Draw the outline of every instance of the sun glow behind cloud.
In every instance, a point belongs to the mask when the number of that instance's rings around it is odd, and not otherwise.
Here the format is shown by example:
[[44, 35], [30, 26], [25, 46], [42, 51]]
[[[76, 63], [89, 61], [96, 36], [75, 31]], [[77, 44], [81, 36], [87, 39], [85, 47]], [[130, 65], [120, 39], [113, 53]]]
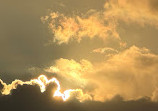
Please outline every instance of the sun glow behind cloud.
[[[43, 69], [47, 73], [54, 73], [61, 77], [63, 81], [61, 81], [65, 91], [62, 91], [59, 81], [55, 78], [49, 79], [44, 75], [39, 76], [37, 79], [33, 79], [25, 82], [21, 80], [16, 80], [9, 84], [8, 85], [1, 80], [0, 81], [3, 86], [2, 93], [4, 95], [11, 94], [11, 90], [16, 89], [18, 85], [38, 85], [43, 93], [46, 89], [47, 85], [54, 83], [58, 86], [53, 96], [56, 97], [61, 97], [65, 101], [69, 99], [74, 94], [78, 94], [74, 96], [81, 101], [88, 100], [101, 101], [105, 101], [111, 99], [117, 95], [120, 95], [125, 100], [136, 100], [142, 97], [146, 96], [150, 97], [154, 101], [158, 101], [158, 95], [157, 91], [158, 87], [158, 73], [157, 69], [158, 65], [158, 55], [150, 52], [147, 48], [140, 48], [133, 45], [121, 51], [117, 49], [109, 47], [108, 48], [103, 46], [103, 48], [98, 47], [90, 51], [89, 53], [94, 54], [101, 54], [106, 56], [109, 55], [107, 59], [97, 62], [91, 61], [87, 59], [83, 58], [82, 60], [68, 59], [61, 58], [57, 59], [53, 65]], [[89, 38], [89, 40], [96, 38], [100, 40], [106, 41], [110, 38], [114, 39], [118, 41], [122, 47], [126, 47], [126, 43], [121, 41], [122, 39], [118, 30], [119, 29], [120, 21], [126, 24], [136, 24], [143, 27], [146, 25], [149, 25], [157, 28], [158, 22], [158, 17], [156, 13], [151, 10], [150, 4], [150, 0], [139, 0], [141, 1], [133, 0], [112, 0], [105, 3], [103, 11], [89, 10], [86, 14], [68, 16], [65, 14], [57, 12], [52, 12], [47, 16], [41, 17], [42, 23], [48, 23], [49, 30], [50, 30], [53, 36], [52, 38], [54, 45], [56, 42], [59, 46], [64, 43], [68, 46], [71, 41], [76, 40], [79, 44], [83, 38]], [[80, 49], [76, 51], [80, 52]]]
[[[125, 100], [136, 100], [142, 97], [146, 96], [152, 98], [153, 101], [157, 100], [155, 91], [157, 91], [158, 77], [157, 73], [158, 61], [158, 55], [151, 53], [148, 49], [144, 48], [139, 48], [135, 46], [133, 46], [128, 49], [122, 52], [118, 52], [110, 56], [107, 60], [99, 62], [95, 62], [93, 63], [87, 60], [82, 60], [78, 62], [74, 60], [63, 59], [63, 58], [57, 60], [55, 64], [46, 69], [46, 71], [54, 73], [55, 72], [59, 77], [63, 78], [63, 83], [64, 85], [65, 83], [67, 87], [72, 87], [72, 84], [68, 84], [67, 82], [73, 83], [74, 88], [75, 87], [80, 87], [82, 90], [87, 92], [87, 94], [92, 95], [93, 99], [91, 100], [100, 101], [104, 101], [109, 100], [116, 96], [116, 95], [120, 95]], [[143, 68], [144, 70], [141, 69]]]
[[[56, 60], [55, 64], [45, 69], [46, 72], [52, 73], [56, 73], [62, 82], [61, 84], [56, 78], [49, 79], [44, 75], [40, 75], [37, 79], [33, 79], [29, 81], [16, 80], [9, 84], [8, 85], [1, 80], [0, 81], [3, 86], [2, 93], [4, 95], [9, 95], [13, 89], [16, 89], [18, 85], [39, 85], [41, 92], [46, 91], [46, 87], [51, 83], [55, 83], [57, 87], [54, 93], [53, 97], [61, 97], [65, 101], [72, 97], [77, 99], [82, 102], [86, 100], [101, 101], [106, 101], [111, 99], [118, 95], [120, 95], [125, 100], [136, 100], [142, 97], [149, 97], [153, 102], [158, 100], [157, 96], [158, 80], [157, 70], [158, 64], [158, 55], [151, 53], [148, 49], [144, 48], [140, 48], [133, 46], [128, 49], [122, 52], [118, 52], [112, 55], [105, 61], [93, 63], [87, 60], [82, 60], [78, 62], [74, 60], [64, 59], [63, 58]], [[61, 85], [63, 86], [61, 90]]]
[[74, 92], [77, 92], [81, 94], [78, 97], [79, 100], [82, 101], [86, 99], [90, 99], [90, 96], [86, 94], [83, 94], [82, 89], [71, 89], [65, 90], [62, 94], [61, 91], [60, 84], [58, 80], [55, 78], [49, 79], [49, 81], [45, 75], [41, 75], [37, 78], [39, 79], [33, 79], [29, 81], [24, 82], [20, 80], [16, 80], [14, 81], [10, 84], [8, 84], [8, 85], [1, 80], [0, 81], [0, 82], [3, 86], [3, 88], [1, 92], [3, 95], [7, 95], [11, 94], [11, 92], [12, 90], [17, 88], [18, 85], [39, 85], [40, 89], [42, 93], [46, 90], [47, 85], [49, 85], [51, 83], [55, 83], [57, 86], [57, 88], [55, 92], [54, 93], [53, 97], [60, 97], [64, 100], [62, 101], [67, 101], [65, 100], [69, 99], [70, 95]]

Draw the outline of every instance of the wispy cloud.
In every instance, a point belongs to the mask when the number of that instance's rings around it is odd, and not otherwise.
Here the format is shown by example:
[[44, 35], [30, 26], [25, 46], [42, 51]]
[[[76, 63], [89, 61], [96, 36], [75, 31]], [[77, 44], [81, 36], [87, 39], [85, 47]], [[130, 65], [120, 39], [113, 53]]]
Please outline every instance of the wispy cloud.
[[115, 54], [119, 52], [115, 49], [109, 47], [105, 47], [103, 48], [98, 48], [93, 50], [92, 52], [95, 53], [106, 54], [104, 53], [110, 54], [114, 53]]
[[[106, 38], [111, 37], [113, 37], [119, 39], [119, 36], [116, 30], [115, 30], [116, 25], [114, 20], [111, 20], [111, 22], [107, 22], [108, 20], [102, 18], [103, 16], [101, 12], [93, 12], [93, 13], [85, 15], [86, 16], [80, 16], [76, 15], [72, 17], [66, 16], [62, 14], [58, 13], [52, 13], [49, 15], [50, 21], [48, 24], [50, 29], [54, 35], [54, 41], [58, 42], [59, 44], [66, 43], [67, 43], [72, 40], [77, 40], [79, 43], [82, 38], [87, 37], [91, 38], [98, 37], [103, 39], [106, 40]], [[47, 19], [48, 21], [48, 16], [44, 17], [41, 18], [41, 19], [44, 23]]]
[[[92, 38], [96, 37], [100, 38], [104, 40], [108, 40], [106, 39], [112, 37], [119, 40], [117, 41], [121, 43], [124, 43], [120, 41], [120, 38], [118, 30], [119, 26], [121, 20], [122, 21], [129, 24], [130, 23], [134, 23], [138, 24], [142, 26], [146, 25], [151, 25], [157, 27], [158, 25], [158, 19], [157, 12], [153, 9], [154, 7], [152, 6], [155, 1], [153, 0], [125, 0], [109, 0], [111, 1], [106, 1], [104, 5], [104, 9], [101, 11], [89, 10], [87, 13], [78, 15], [67, 16], [63, 14], [56, 12], [57, 13], [54, 12], [49, 15], [45, 17], [41, 17], [43, 22], [48, 21], [49, 27], [54, 36], [54, 41], [58, 43], [58, 44], [67, 43], [72, 40], [76, 40], [79, 42], [83, 38], [87, 37]], [[119, 44], [122, 45], [124, 44]]]
[[105, 17], [114, 17], [115, 19], [123, 21], [127, 23], [136, 23], [142, 25], [142, 26], [148, 24], [148, 25], [152, 25], [157, 27], [158, 25], [158, 19], [157, 12], [152, 9], [156, 8], [152, 5], [157, 2], [154, 0], [110, 0], [110, 1], [105, 3], [104, 8], [105, 6], [105, 11], [104, 13]]

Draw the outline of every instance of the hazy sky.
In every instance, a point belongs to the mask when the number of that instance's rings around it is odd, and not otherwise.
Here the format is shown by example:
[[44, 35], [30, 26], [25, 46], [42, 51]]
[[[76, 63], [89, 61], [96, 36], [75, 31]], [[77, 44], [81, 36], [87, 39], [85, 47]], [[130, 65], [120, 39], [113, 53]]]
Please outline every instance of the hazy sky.
[[[61, 83], [61, 87], [64, 90], [71, 88], [76, 89], [82, 89], [82, 91], [89, 95], [90, 98], [95, 101], [106, 101], [111, 99], [118, 95], [125, 100], [137, 100], [144, 97], [150, 98], [150, 101], [158, 101], [158, 43], [157, 45], [158, 37], [158, 0], [26, 0], [28, 1], [20, 0], [0, 0], [0, 78], [3, 82], [10, 83], [15, 79], [19, 79], [23, 81], [28, 81], [33, 78], [37, 78], [39, 75], [43, 74], [49, 77], [56, 77]], [[80, 100], [88, 100], [84, 97], [80, 97]], [[12, 87], [11, 89], [16, 89]]]

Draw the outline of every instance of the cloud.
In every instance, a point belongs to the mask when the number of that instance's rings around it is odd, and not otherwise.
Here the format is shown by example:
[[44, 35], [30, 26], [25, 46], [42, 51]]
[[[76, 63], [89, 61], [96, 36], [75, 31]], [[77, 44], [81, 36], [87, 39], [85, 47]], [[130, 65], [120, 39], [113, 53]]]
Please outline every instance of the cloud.
[[153, 5], [157, 3], [157, 1], [155, 0], [111, 0], [108, 2], [106, 2], [104, 6], [106, 10], [105, 11], [104, 13], [106, 17], [114, 17], [115, 19], [123, 21], [127, 23], [136, 23], [142, 25], [142, 26], [147, 24], [158, 27], [158, 18], [157, 14], [158, 10], [155, 8], [157, 7]]
[[110, 0], [105, 2], [103, 10], [97, 11], [90, 9], [87, 13], [83, 13], [79, 15], [75, 14], [70, 16], [67, 16], [58, 12], [51, 12], [50, 15], [41, 18], [42, 21], [45, 22], [47, 21], [50, 29], [54, 36], [53, 41], [59, 43], [57, 44], [68, 43], [73, 40], [77, 40], [79, 43], [83, 38], [87, 37], [89, 38], [93, 38], [97, 37], [102, 39], [103, 40], [107, 40], [107, 38], [114, 38], [120, 42], [120, 46], [126, 47], [125, 46], [127, 45], [121, 41], [120, 32], [118, 31], [121, 27], [122, 22], [128, 24], [134, 23], [142, 26], [146, 25], [150, 25], [156, 27], [158, 26], [158, 12], [157, 7], [153, 4], [157, 4], [156, 0], [118, 0]]
[[67, 100], [69, 98], [75, 98], [81, 101], [91, 100], [96, 101], [100, 101], [102, 102], [111, 100], [118, 95], [123, 98], [124, 101], [138, 100], [141, 98], [147, 97], [154, 102], [158, 100], [157, 92], [158, 84], [158, 74], [157, 70], [158, 64], [158, 55], [152, 53], [146, 48], [140, 48], [133, 46], [124, 51], [120, 52], [109, 57], [106, 61], [96, 62], [91, 62], [87, 60], [82, 60], [78, 62], [74, 60], [63, 59], [63, 58], [56, 60], [54, 65], [45, 69], [46, 72], [52, 73], [56, 73], [57, 77], [60, 81], [60, 83], [56, 78], [48, 79], [43, 75], [39, 76], [38, 79], [34, 79], [25, 82], [20, 80], [16, 80], [9, 84], [8, 85], [1, 80], [0, 81], [3, 87], [1, 91], [4, 96], [9, 94], [20, 85], [39, 85], [41, 92], [45, 92], [47, 87], [50, 83], [54, 83], [58, 86], [54, 93], [54, 96], [60, 97], [64, 100]]
[[[133, 46], [123, 51], [118, 53], [112, 56], [105, 61], [95, 63], [91, 63], [91, 62], [86, 60], [82, 60], [79, 62], [72, 60], [64, 59], [60, 59], [56, 61], [56, 64], [47, 69], [47, 71], [52, 72], [56, 71], [57, 75], [63, 79], [62, 84], [66, 84], [67, 87], [78, 87], [82, 88], [82, 90], [93, 97], [93, 100], [98, 101], [105, 101], [113, 98], [114, 96], [119, 95], [125, 100], [136, 100], [143, 97], [149, 97], [156, 101], [157, 99], [158, 74], [157, 70], [158, 64], [158, 55], [151, 53], [148, 49], [144, 48], [139, 48], [135, 46]], [[68, 80], [71, 83], [67, 83]]]
[[[74, 60], [70, 60], [61, 58], [61, 59], [56, 60], [55, 65], [56, 66], [52, 66], [44, 70], [47, 72], [54, 73], [56, 73], [58, 76], [59, 77], [65, 78], [63, 79], [68, 81], [66, 82], [70, 81], [70, 85], [67, 86], [70, 86], [71, 84], [71, 88], [73, 85], [76, 85], [76, 87], [82, 87], [86, 84], [86, 80], [83, 78], [81, 77], [90, 71], [92, 70], [92, 65], [89, 61], [85, 60], [84, 59], [79, 62], [79, 63]], [[66, 85], [65, 87], [67, 87]], [[75, 84], [72, 84], [73, 83]]]
[[51, 78], [53, 79], [48, 80], [46, 76], [42, 75], [41, 75], [37, 78], [39, 79], [33, 79], [29, 81], [24, 82], [20, 80], [16, 80], [12, 82], [13, 83], [6, 85], [8, 84], [4, 83], [0, 78], [0, 82], [2, 86], [2, 87], [1, 91], [2, 95], [7, 95], [11, 94], [11, 91], [15, 89], [18, 89], [16, 88], [20, 85], [37, 85], [39, 86], [42, 93], [46, 91], [46, 87], [51, 83], [55, 83], [57, 86], [57, 87], [53, 95], [53, 97], [60, 97], [65, 101], [70, 98], [70, 97], [72, 93], [76, 93], [76, 98], [78, 98], [78, 100], [82, 101], [91, 99], [91, 98], [88, 94], [84, 94], [82, 91], [82, 89], [71, 89], [65, 90], [62, 94], [61, 91], [61, 87], [59, 81], [55, 78]]
[[110, 54], [115, 54], [119, 52], [115, 49], [108, 47], [104, 47], [106, 48], [98, 48], [93, 50], [92, 52], [95, 53], [106, 54], [110, 55], [108, 54], [112, 55]]
[[152, 102], [147, 98], [143, 98], [139, 100], [135, 101], [123, 101], [121, 97], [117, 96], [112, 99], [112, 100], [104, 102], [88, 101], [83, 102], [85, 103], [80, 103], [80, 102], [74, 99], [64, 102], [59, 99], [58, 100], [51, 97], [50, 94], [53, 88], [53, 86], [48, 86], [47, 91], [43, 93], [40, 93], [39, 90], [40, 90], [38, 86], [22, 85], [24, 86], [18, 86], [17, 89], [12, 91], [12, 95], [4, 96], [0, 96], [0, 107], [2, 111], [47, 111], [45, 110], [50, 111], [56, 110], [65, 111], [73, 110], [78, 111], [102, 111], [108, 110], [106, 111], [134, 111], [132, 110], [139, 111], [141, 110], [146, 111], [157, 111], [158, 105], [158, 103], [154, 103]]
[[66, 16], [57, 12], [57, 13], [54, 12], [49, 15], [49, 19], [48, 20], [48, 16], [40, 18], [43, 22], [48, 21], [49, 27], [49, 28], [54, 35], [54, 41], [58, 43], [58, 44], [67, 43], [72, 40], [77, 40], [79, 43], [83, 38], [87, 37], [91, 38], [98, 37], [104, 40], [105, 40], [110, 37], [115, 38], [119, 40], [119, 36], [116, 30], [116, 25], [115, 21], [111, 19], [110, 23], [109, 21], [103, 18], [103, 13], [90, 10], [87, 14], [86, 14], [82, 16], [75, 15], [71, 17], [72, 16]]

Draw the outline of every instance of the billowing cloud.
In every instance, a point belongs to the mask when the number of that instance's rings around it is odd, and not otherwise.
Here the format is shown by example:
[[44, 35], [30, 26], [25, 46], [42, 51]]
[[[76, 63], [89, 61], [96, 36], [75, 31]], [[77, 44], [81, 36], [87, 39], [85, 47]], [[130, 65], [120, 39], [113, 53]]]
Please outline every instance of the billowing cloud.
[[[61, 76], [65, 78], [63, 79], [68, 79], [68, 81], [72, 81], [70, 83], [74, 82], [72, 83], [75, 83], [72, 85], [78, 84], [80, 86], [84, 86], [86, 84], [86, 80], [83, 78], [82, 77], [82, 76], [87, 74], [88, 73], [90, 72], [88, 71], [92, 71], [92, 65], [89, 61], [85, 60], [81, 60], [79, 63], [74, 60], [70, 60], [61, 58], [62, 59], [60, 59], [56, 61], [56, 65], [54, 66], [52, 66], [45, 70], [48, 72], [60, 74], [57, 76]], [[76, 79], [77, 78], [79, 79]]]
[[46, 72], [52, 73], [56, 73], [61, 83], [55, 78], [49, 79], [43, 75], [39, 76], [38, 79], [34, 79], [25, 82], [20, 80], [16, 80], [9, 84], [8, 85], [1, 80], [0, 81], [3, 87], [1, 92], [4, 95], [12, 94], [11, 93], [12, 90], [17, 88], [18, 85], [39, 85], [41, 92], [45, 91], [47, 86], [51, 83], [56, 83], [57, 87], [56, 91], [54, 92], [54, 96], [58, 96], [66, 100], [74, 95], [74, 97], [81, 101], [89, 100], [100, 101], [104, 101], [109, 100], [113, 98], [119, 94], [125, 100], [136, 100], [145, 97], [149, 97], [153, 102], [158, 100], [158, 95], [157, 91], [158, 87], [158, 73], [157, 69], [158, 65], [158, 55], [151, 53], [148, 49], [144, 48], [140, 48], [133, 46], [123, 52], [119, 52], [109, 57], [106, 61], [96, 62], [91, 62], [87, 60], [82, 60], [78, 62], [74, 60], [63, 59], [63, 58], [56, 60], [55, 65], [45, 69]]
[[114, 55], [109, 58], [108, 60], [97, 63], [90, 63], [92, 62], [86, 60], [82, 60], [79, 62], [77, 62], [73, 60], [64, 59], [60, 59], [56, 61], [56, 65], [54, 65], [47, 69], [47, 71], [51, 72], [55, 72], [60, 76], [67, 79], [72, 84], [66, 84], [63, 80], [62, 83], [67, 85], [67, 87], [78, 87], [80, 86], [83, 90], [84, 91], [93, 97], [93, 100], [99, 101], [103, 101], [108, 100], [112, 98], [117, 95], [119, 95], [125, 99], [126, 100], [134, 100], [147, 96], [151, 98], [156, 101], [157, 99], [158, 73], [157, 69], [158, 65], [158, 55], [151, 53], [148, 49], [144, 48], [139, 48], [135, 46], [133, 46], [124, 51]]

